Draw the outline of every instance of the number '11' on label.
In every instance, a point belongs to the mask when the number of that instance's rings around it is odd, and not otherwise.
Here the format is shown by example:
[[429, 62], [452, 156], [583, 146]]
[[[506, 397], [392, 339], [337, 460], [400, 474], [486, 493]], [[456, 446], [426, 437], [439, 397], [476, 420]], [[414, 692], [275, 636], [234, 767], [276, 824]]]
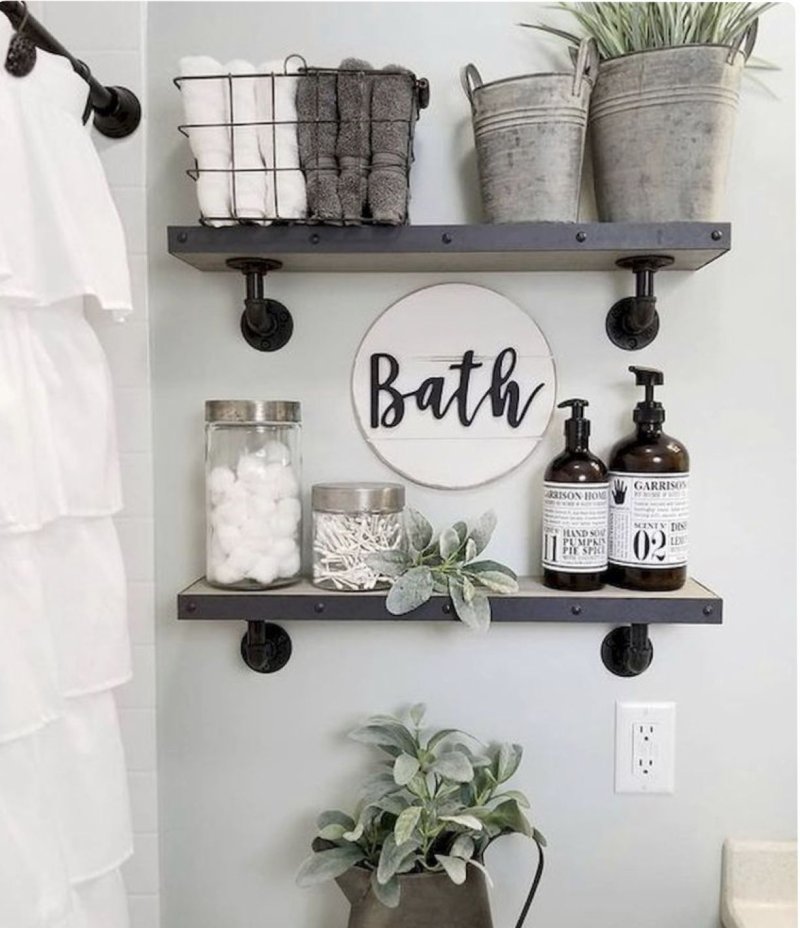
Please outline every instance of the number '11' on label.
[[576, 484], [545, 481], [543, 495], [543, 547], [542, 562], [544, 567], [551, 570], [579, 573], [590, 573], [604, 570], [607, 566], [608, 512], [608, 483]]

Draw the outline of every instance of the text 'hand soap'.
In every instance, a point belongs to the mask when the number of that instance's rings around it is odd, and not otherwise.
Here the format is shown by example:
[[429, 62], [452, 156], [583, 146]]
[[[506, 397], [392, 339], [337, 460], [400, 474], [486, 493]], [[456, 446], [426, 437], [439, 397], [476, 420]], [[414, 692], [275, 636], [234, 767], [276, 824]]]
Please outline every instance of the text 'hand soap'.
[[572, 415], [565, 423], [566, 449], [550, 463], [545, 473], [543, 499], [543, 538], [542, 559], [545, 585], [556, 589], [576, 591], [589, 591], [601, 588], [607, 564], [608, 497], [608, 475], [604, 463], [589, 451], [590, 422], [582, 414], [588, 403], [585, 399], [570, 399], [559, 404], [559, 408], [572, 407]]

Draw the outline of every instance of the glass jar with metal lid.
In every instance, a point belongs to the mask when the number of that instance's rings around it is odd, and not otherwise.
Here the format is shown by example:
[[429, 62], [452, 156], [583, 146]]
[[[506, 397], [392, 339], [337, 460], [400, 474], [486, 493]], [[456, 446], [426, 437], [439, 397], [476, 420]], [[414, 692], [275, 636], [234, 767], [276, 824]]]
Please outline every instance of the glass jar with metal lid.
[[313, 534], [313, 583], [323, 589], [346, 591], [361, 591], [385, 589], [391, 586], [391, 579], [373, 570], [366, 562], [369, 555], [381, 550], [397, 548], [402, 544], [402, 513], [405, 503], [405, 488], [398, 484], [372, 483], [326, 483], [312, 486]]
[[300, 496], [301, 464], [301, 409], [296, 401], [210, 400], [205, 403], [206, 433], [207, 579], [213, 585], [242, 589], [257, 589], [288, 584], [299, 578], [301, 567], [302, 510]]

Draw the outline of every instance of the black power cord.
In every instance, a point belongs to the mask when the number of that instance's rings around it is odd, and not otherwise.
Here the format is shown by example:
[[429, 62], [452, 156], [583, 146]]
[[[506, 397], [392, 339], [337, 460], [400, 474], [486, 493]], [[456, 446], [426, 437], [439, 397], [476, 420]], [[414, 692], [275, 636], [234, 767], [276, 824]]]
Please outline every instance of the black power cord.
[[515, 928], [522, 928], [526, 919], [539, 885], [543, 873], [544, 865], [544, 854], [542, 846], [537, 838], [532, 837], [537, 846], [539, 858], [538, 864], [532, 884], [517, 922]]

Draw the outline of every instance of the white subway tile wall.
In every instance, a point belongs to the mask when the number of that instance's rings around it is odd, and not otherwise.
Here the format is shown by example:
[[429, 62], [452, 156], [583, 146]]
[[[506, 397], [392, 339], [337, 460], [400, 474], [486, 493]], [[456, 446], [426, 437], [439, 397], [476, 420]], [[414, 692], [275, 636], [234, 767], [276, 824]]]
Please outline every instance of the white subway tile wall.
[[[156, 760], [155, 669], [152, 460], [147, 289], [146, 192], [146, 111], [138, 131], [127, 139], [113, 140], [93, 134], [126, 233], [134, 299], [134, 312], [122, 325], [97, 311], [89, 316], [108, 356], [115, 391], [125, 508], [117, 521], [127, 571], [129, 614], [133, 652], [134, 680], [116, 692], [120, 719], [126, 749], [133, 816], [135, 853], [123, 870], [130, 901], [131, 928], [159, 928], [158, 806]], [[31, 4], [31, 10], [72, 53], [86, 62], [103, 83], [129, 86], [142, 100], [145, 86], [146, 4], [137, 2], [92, 3], [52, 0]]]

